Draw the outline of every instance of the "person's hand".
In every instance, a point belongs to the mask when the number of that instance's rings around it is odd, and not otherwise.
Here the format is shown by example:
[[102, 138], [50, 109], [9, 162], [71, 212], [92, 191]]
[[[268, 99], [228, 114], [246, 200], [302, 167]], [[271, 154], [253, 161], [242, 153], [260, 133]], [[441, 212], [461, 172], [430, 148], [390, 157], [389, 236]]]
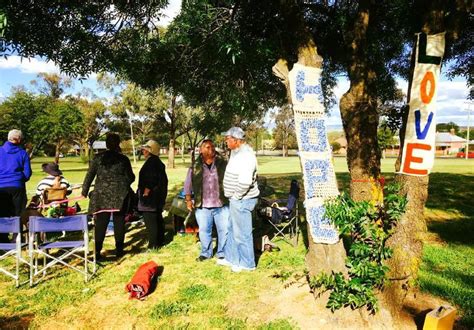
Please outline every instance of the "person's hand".
[[145, 197], [149, 196], [149, 195], [151, 191], [152, 190], [148, 188], [144, 188], [143, 195]]
[[186, 202], [186, 206], [189, 211], [192, 211], [194, 207], [193, 202], [192, 200], [187, 200]]

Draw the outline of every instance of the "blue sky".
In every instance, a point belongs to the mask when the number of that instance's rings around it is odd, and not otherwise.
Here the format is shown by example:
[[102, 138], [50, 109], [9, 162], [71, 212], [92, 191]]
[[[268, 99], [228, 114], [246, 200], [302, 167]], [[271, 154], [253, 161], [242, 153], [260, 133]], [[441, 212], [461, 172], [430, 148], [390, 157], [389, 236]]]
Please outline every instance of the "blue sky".
[[[0, 100], [11, 95], [11, 88], [15, 86], [23, 85], [29, 89], [33, 90], [30, 81], [36, 78], [38, 73], [43, 72], [54, 72], [59, 73], [58, 67], [52, 62], [47, 62], [41, 58], [23, 59], [17, 56], [12, 56], [7, 59], [3, 58], [0, 59]], [[445, 76], [441, 75], [438, 92], [437, 103], [437, 122], [440, 123], [452, 121], [461, 126], [466, 126], [468, 119], [468, 105], [466, 99], [468, 92], [465, 80], [461, 79], [456, 79], [450, 82]], [[88, 79], [82, 82], [76, 81], [71, 89], [65, 91], [68, 94], [75, 94], [79, 92], [84, 88], [89, 88], [99, 96], [106, 97], [110, 96], [98, 88], [94, 73]], [[166, 16], [159, 22], [166, 26], [180, 10], [180, 0], [171, 0], [169, 6], [164, 12]], [[341, 123], [338, 105], [336, 105], [329, 116], [328, 121], [329, 126], [339, 127]], [[335, 92], [337, 99], [348, 89], [349, 85], [347, 79], [341, 78], [338, 82]], [[407, 89], [407, 85], [406, 81], [398, 80], [399, 86], [406, 94]]]

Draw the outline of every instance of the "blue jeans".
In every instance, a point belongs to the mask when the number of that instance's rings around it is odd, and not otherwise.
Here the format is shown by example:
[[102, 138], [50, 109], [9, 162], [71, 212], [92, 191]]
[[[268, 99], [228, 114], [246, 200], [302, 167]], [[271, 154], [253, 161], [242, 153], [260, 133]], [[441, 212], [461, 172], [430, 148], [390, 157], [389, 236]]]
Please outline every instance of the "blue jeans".
[[230, 220], [228, 240], [225, 250], [225, 257], [227, 261], [237, 266], [249, 268], [254, 268], [255, 266], [254, 246], [252, 230], [252, 212], [257, 203], [257, 198], [250, 199], [244, 199], [242, 200], [230, 199]]
[[224, 207], [212, 208], [197, 208], [195, 212], [196, 219], [199, 227], [199, 237], [201, 244], [201, 255], [207, 258], [211, 258], [213, 254], [212, 239], [212, 232], [213, 224], [215, 221], [218, 236], [217, 255], [219, 257], [224, 257], [224, 248], [226, 244], [228, 236], [229, 216], [229, 206], [222, 206]]

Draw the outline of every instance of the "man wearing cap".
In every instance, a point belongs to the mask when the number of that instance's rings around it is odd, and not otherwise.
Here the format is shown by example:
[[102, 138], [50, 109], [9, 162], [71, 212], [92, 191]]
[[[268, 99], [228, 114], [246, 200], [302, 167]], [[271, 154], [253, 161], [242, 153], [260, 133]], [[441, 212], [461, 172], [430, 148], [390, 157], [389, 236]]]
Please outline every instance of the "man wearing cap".
[[153, 140], [149, 140], [146, 144], [141, 147], [142, 152], [145, 158], [145, 162], [139, 172], [138, 191], [138, 199], [139, 197], [138, 209], [143, 215], [148, 234], [148, 248], [153, 250], [165, 244], [165, 226], [162, 214], [167, 195], [168, 180], [164, 164], [159, 157], [159, 146], [157, 142]]
[[224, 133], [226, 143], [231, 152], [230, 158], [224, 176], [224, 193], [230, 202], [230, 219], [228, 239], [225, 250], [225, 258], [217, 261], [218, 264], [232, 267], [232, 271], [239, 272], [243, 270], [250, 271], [255, 270], [255, 261], [252, 228], [252, 212], [256, 205], [259, 192], [257, 181], [257, 160], [253, 150], [245, 141], [245, 133], [240, 127], [233, 127]]
[[[32, 173], [29, 156], [25, 150], [20, 146], [23, 137], [21, 130], [13, 129], [8, 134], [8, 139], [0, 149], [0, 216], [8, 217], [13, 216], [19, 216], [25, 208], [27, 200], [25, 184], [30, 178]], [[0, 242], [8, 242], [8, 234], [0, 234]]]
[[45, 189], [52, 188], [67, 188], [67, 194], [71, 194], [72, 190], [68, 181], [62, 176], [62, 172], [59, 168], [58, 164], [54, 163], [43, 163], [42, 166], [42, 170], [48, 175], [39, 182], [36, 189], [36, 195], [41, 197]]
[[[228, 199], [225, 197], [223, 185], [224, 175], [227, 164], [226, 160], [216, 152], [214, 144], [211, 140], [204, 140], [199, 148], [200, 154], [193, 166], [189, 168], [184, 186], [184, 191], [188, 210], [196, 209], [195, 214], [199, 227], [199, 237], [201, 244], [200, 256], [195, 261], [203, 261], [211, 258], [213, 254], [212, 237], [212, 232], [213, 224], [216, 224], [218, 240], [217, 249], [217, 259], [224, 259], [224, 248], [227, 240], [229, 219], [229, 214]], [[194, 194], [194, 206], [192, 199], [193, 192]]]

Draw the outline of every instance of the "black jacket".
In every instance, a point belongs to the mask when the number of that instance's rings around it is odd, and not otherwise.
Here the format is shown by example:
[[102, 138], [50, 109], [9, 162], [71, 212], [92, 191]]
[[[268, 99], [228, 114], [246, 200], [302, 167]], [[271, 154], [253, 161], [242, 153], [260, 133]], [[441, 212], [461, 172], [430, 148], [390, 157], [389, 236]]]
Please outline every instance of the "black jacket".
[[[152, 154], [149, 157], [145, 162], [139, 172], [138, 190], [139, 198], [139, 211], [155, 211], [162, 210], [165, 204], [166, 198], [167, 196], [168, 180], [165, 169], [165, 166], [159, 157]], [[152, 190], [148, 197], [144, 197], [143, 194], [145, 188]]]

